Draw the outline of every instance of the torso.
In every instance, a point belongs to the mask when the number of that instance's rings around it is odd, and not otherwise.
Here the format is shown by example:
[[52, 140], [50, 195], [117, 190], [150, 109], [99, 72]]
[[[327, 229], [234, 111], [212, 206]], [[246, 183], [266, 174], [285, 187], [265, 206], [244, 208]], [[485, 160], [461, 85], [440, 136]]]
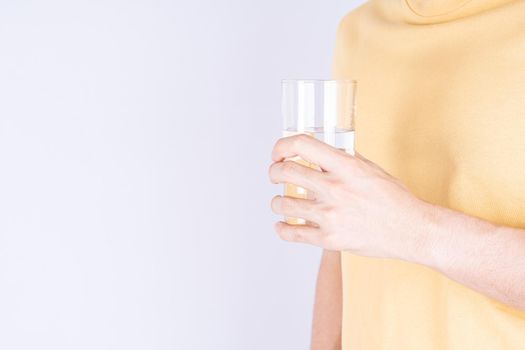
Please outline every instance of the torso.
[[[520, 110], [525, 103], [525, 2], [514, 3], [505, 15], [493, 10], [457, 21], [428, 25], [414, 25], [390, 22], [381, 18], [373, 2], [362, 7], [345, 18], [339, 31], [334, 76], [342, 78], [352, 78], [358, 80], [356, 118], [356, 150], [402, 181], [419, 197], [427, 201], [506, 225], [525, 228], [525, 111]], [[344, 296], [343, 341], [346, 349], [498, 349], [505, 345], [507, 349], [525, 349], [525, 315], [474, 292], [425, 267], [395, 260], [361, 257], [345, 252], [342, 256]]]

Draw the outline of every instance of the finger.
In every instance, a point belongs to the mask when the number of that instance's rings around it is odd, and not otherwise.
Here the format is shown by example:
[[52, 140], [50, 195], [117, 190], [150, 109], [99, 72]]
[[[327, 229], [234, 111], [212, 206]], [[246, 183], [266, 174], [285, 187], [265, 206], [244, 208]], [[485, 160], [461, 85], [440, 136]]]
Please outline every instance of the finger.
[[297, 242], [311, 244], [317, 246], [321, 246], [322, 238], [322, 232], [319, 228], [306, 225], [293, 225], [285, 223], [280, 221], [275, 224], [275, 229], [281, 239], [292, 242]]
[[312, 200], [306, 199], [283, 196], [278, 195], [272, 198], [271, 205], [272, 211], [277, 214], [289, 217], [302, 218], [315, 223], [319, 218], [318, 211], [316, 208], [316, 202]]
[[269, 178], [274, 183], [289, 183], [303, 187], [311, 190], [317, 192], [321, 190], [326, 179], [326, 174], [320, 171], [308, 167], [291, 160], [276, 162], [271, 165], [269, 169]]
[[341, 163], [345, 159], [349, 158], [345, 152], [329, 145], [307, 134], [300, 134], [281, 138], [276, 143], [272, 152], [272, 161], [281, 161], [286, 158], [298, 156], [311, 163], [318, 165], [324, 170], [335, 170]]

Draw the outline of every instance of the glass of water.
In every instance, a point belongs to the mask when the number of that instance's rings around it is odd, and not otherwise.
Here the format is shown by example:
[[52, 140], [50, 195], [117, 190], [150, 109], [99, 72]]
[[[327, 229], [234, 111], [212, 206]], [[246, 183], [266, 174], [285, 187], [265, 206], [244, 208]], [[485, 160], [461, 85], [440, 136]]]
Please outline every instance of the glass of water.
[[[289, 136], [297, 134], [308, 134], [332, 146], [354, 155], [354, 125], [356, 80], [340, 80], [284, 79], [282, 83], [282, 98], [283, 136]], [[284, 195], [297, 198], [311, 199], [314, 195], [306, 189], [292, 184], [285, 184]], [[293, 157], [291, 160], [320, 171], [321, 169], [315, 164], [309, 163], [299, 157]], [[303, 218], [285, 217], [286, 222], [290, 224], [308, 224]]]

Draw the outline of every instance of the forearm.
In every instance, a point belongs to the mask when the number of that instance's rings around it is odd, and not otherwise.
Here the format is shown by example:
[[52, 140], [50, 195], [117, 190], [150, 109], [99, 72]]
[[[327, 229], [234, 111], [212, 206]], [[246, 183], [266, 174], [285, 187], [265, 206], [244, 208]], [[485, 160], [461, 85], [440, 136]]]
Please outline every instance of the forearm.
[[525, 230], [497, 225], [447, 208], [427, 204], [428, 211], [423, 224], [427, 229], [424, 235], [425, 239], [419, 242], [418, 253], [411, 258], [417, 262], [426, 265], [439, 271], [450, 278], [476, 291], [517, 309], [525, 311]]
[[341, 332], [342, 310], [342, 290], [341, 277], [340, 254], [338, 251], [334, 251], [324, 250], [321, 261], [317, 280], [312, 329], [311, 350], [332, 350], [341, 349]]

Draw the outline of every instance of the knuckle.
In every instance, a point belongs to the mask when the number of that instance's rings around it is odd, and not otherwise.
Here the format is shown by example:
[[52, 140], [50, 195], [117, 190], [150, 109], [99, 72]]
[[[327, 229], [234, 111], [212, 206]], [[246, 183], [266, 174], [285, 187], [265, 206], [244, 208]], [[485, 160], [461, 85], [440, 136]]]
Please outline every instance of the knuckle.
[[293, 228], [295, 229], [291, 229], [290, 232], [289, 240], [295, 242], [301, 242], [303, 239], [303, 234], [300, 228], [296, 227]]
[[334, 174], [330, 174], [330, 175], [325, 177], [325, 180], [328, 186], [327, 187], [328, 191], [331, 192], [337, 192], [339, 189], [340, 184], [341, 186], [341, 181], [338, 177], [333, 175]]
[[302, 142], [308, 141], [310, 140], [310, 136], [306, 134], [299, 134], [298, 136], [298, 140], [300, 140]]
[[286, 138], [280, 138], [275, 142], [274, 146], [274, 150], [280, 148], [285, 141]]
[[278, 232], [279, 236], [282, 240], [289, 241], [293, 240], [292, 239], [292, 235], [289, 228], [287, 227], [281, 227], [280, 231]]
[[270, 165], [268, 169], [268, 175], [269, 179], [273, 181], [273, 180], [274, 164], [276, 163], [274, 163]]
[[309, 136], [305, 134], [298, 134], [297, 136], [296, 134], [293, 140], [293, 146], [299, 147], [303, 144], [308, 141], [308, 138]]
[[350, 156], [347, 154], [341, 154], [341, 159], [340, 163], [341, 165], [341, 170], [345, 173], [350, 173], [354, 171], [358, 165], [358, 163], [354, 157]]
[[309, 174], [309, 169], [307, 167], [298, 164], [295, 168], [295, 172], [300, 176], [303, 177], [303, 178], [308, 176]]
[[335, 209], [331, 207], [330, 207], [323, 209], [323, 214], [325, 221], [332, 223], [337, 221], [337, 217], [338, 215]]
[[296, 171], [297, 164], [293, 161], [284, 161], [281, 166], [281, 170], [285, 173], [289, 173], [288, 174]]
[[302, 242], [304, 238], [304, 234], [299, 226], [300, 225], [278, 225], [277, 233], [282, 240], [293, 242]]
[[285, 230], [281, 231], [280, 235], [279, 235], [282, 240], [287, 241], [292, 241], [291, 237], [289, 232]]
[[336, 185], [332, 185], [327, 189], [327, 193], [331, 199], [336, 199], [340, 198], [341, 191], [340, 187]]
[[280, 207], [282, 211], [289, 212], [294, 210], [296, 206], [295, 201], [294, 199], [286, 197], [283, 197], [280, 202]]
[[325, 190], [329, 197], [334, 198], [346, 198], [352, 190], [351, 183], [349, 183], [342, 178], [337, 176], [329, 176], [325, 179], [326, 183]]
[[278, 153], [277, 144], [272, 151], [271, 154], [271, 158], [274, 160], [278, 159], [277, 158], [277, 153], [278, 155], [277, 151]]
[[280, 196], [276, 196], [272, 198], [271, 203], [271, 208], [274, 213], [279, 214], [280, 212], [280, 204], [281, 200], [282, 200]]
[[358, 159], [353, 155], [347, 152], [346, 150], [342, 149], [336, 149], [338, 148], [334, 149], [334, 156], [338, 158], [343, 165], [351, 166], [355, 164]]
[[352, 160], [349, 162], [349, 166], [352, 170], [353, 172], [358, 173], [363, 173], [365, 172], [368, 165], [362, 160], [353, 156], [349, 158]]
[[277, 182], [277, 180], [278, 170], [281, 165], [279, 162], [274, 162], [276, 163], [271, 164], [268, 170], [268, 175], [271, 181], [273, 182]]
[[284, 146], [286, 141], [285, 139], [287, 138], [281, 138], [277, 140], [274, 145], [271, 154], [272, 158], [275, 159], [277, 154], [281, 153], [281, 150]]

